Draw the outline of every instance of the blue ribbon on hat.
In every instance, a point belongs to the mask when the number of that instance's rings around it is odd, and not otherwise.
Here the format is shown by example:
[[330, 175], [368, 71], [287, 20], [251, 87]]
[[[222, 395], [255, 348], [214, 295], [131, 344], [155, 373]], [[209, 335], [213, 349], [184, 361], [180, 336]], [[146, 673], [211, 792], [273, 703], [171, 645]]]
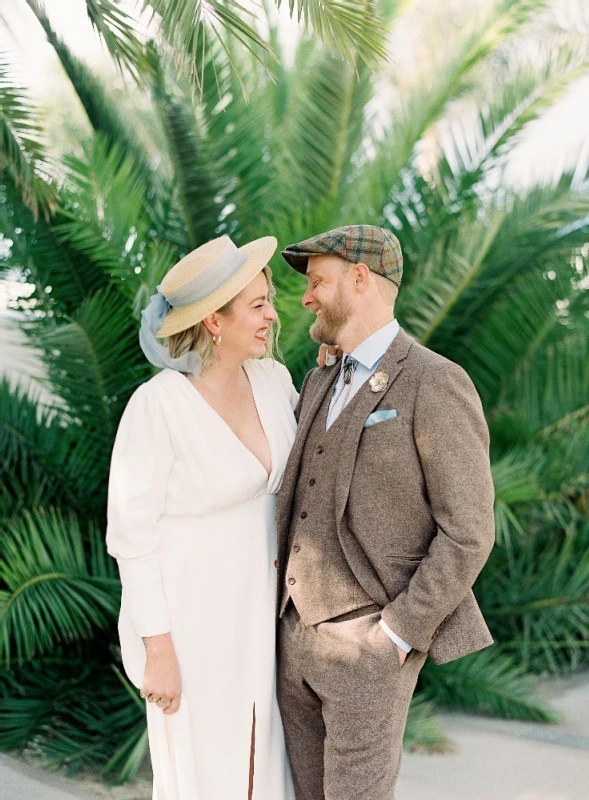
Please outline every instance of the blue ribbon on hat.
[[161, 327], [171, 307], [182, 307], [201, 301], [219, 288], [241, 268], [247, 259], [227, 236], [227, 245], [221, 254], [196, 275], [193, 279], [178, 289], [165, 295], [161, 292], [161, 286], [157, 286], [157, 292], [151, 297], [148, 306], [143, 310], [139, 336], [140, 345], [147, 359], [157, 368], [169, 368], [194, 375], [200, 374], [202, 366], [202, 359], [198, 353], [191, 351], [176, 358], [171, 357], [168, 349], [156, 339], [156, 333]]

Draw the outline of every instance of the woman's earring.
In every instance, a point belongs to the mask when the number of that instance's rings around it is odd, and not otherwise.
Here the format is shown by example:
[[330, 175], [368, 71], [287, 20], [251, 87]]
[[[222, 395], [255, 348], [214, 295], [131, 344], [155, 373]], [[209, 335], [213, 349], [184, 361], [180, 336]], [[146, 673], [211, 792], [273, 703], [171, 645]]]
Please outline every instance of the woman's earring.
[[213, 338], [213, 343], [216, 345], [220, 345], [222, 341], [222, 337], [221, 335], [217, 336], [214, 335], [212, 338]]

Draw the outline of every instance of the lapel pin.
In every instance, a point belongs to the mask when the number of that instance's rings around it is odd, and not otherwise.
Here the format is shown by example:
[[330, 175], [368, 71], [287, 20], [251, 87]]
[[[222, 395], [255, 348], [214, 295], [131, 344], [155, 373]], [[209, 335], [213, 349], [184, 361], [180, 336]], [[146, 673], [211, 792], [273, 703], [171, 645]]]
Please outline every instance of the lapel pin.
[[386, 372], [377, 371], [369, 380], [369, 384], [371, 391], [375, 393], [384, 391], [388, 387], [389, 376]]

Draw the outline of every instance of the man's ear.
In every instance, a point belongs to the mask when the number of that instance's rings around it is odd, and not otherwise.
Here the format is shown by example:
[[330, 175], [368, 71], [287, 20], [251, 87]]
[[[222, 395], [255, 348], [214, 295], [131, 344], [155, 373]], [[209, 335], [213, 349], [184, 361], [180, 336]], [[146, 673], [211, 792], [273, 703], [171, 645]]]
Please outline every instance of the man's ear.
[[370, 271], [366, 264], [359, 262], [352, 267], [354, 282], [354, 288], [358, 291], [364, 291], [368, 287], [369, 281]]

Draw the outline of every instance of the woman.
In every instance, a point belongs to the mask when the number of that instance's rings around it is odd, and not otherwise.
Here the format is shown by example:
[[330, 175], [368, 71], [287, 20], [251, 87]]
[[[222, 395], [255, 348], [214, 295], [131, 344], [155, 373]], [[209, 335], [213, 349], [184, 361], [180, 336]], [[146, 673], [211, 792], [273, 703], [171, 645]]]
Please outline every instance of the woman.
[[[154, 774], [154, 797], [158, 800], [288, 800], [294, 797], [275, 692], [274, 657], [276, 571], [275, 498], [295, 435], [294, 409], [298, 397], [286, 367], [270, 358], [276, 315], [272, 302], [273, 290], [268, 263], [278, 243], [270, 236], [238, 248], [226, 236], [195, 249], [170, 270], [143, 316], [139, 342], [151, 363], [164, 369], [134, 392], [123, 415], [113, 451], [109, 489], [107, 547], [118, 561], [123, 589], [119, 628], [124, 666], [129, 677], [147, 699], [148, 734]], [[167, 339], [163, 346], [155, 336]]]

